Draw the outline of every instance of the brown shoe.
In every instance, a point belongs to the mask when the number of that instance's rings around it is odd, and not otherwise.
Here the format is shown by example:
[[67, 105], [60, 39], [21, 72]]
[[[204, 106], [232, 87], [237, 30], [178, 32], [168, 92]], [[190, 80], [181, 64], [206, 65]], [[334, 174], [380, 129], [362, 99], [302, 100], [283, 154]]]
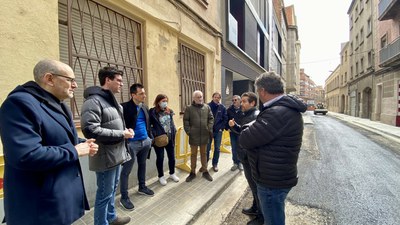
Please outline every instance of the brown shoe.
[[191, 172], [189, 176], [186, 178], [186, 182], [191, 182], [196, 176], [196, 174]]
[[209, 181], [213, 181], [213, 179], [209, 173], [210, 172], [204, 172], [202, 175], [205, 179]]
[[115, 220], [108, 224], [113, 225], [121, 225], [128, 224], [131, 220], [131, 218], [129, 217], [117, 217]]

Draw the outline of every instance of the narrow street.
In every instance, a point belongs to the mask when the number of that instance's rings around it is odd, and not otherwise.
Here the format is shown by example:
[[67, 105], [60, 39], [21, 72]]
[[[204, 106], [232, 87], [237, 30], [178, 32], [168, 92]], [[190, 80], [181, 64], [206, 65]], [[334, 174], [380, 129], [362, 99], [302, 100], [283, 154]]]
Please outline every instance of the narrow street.
[[[336, 224], [341, 225], [366, 225], [385, 224], [389, 225], [400, 224], [400, 216], [398, 212], [400, 205], [400, 145], [381, 136], [346, 123], [329, 116], [317, 115], [307, 111], [307, 115], [312, 123], [305, 123], [302, 148], [298, 164], [299, 176], [299, 183], [289, 194], [286, 205], [286, 225], [307, 225], [311, 224], [324, 225]], [[240, 212], [242, 208], [251, 205], [252, 195], [247, 191], [223, 224], [244, 224], [251, 219]]]
[[[361, 129], [352, 127], [331, 117], [319, 115], [315, 116], [308, 112], [314, 124], [305, 124], [314, 128], [306, 130], [311, 133], [304, 133], [308, 139], [303, 147], [299, 161], [299, 184], [293, 189], [288, 198], [291, 203], [321, 209], [329, 214], [333, 219], [333, 224], [400, 224], [400, 216], [398, 212], [400, 205], [400, 158], [399, 153], [400, 145], [386, 140]], [[314, 141], [318, 144], [312, 147]]]

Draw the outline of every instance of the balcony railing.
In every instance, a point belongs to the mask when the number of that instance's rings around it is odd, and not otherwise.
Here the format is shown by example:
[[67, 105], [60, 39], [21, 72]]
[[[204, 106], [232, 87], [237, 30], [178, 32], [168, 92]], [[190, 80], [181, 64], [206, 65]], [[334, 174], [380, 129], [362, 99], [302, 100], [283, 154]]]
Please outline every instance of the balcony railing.
[[387, 67], [400, 64], [400, 37], [393, 42], [380, 50], [380, 61], [379, 65], [385, 67]]
[[393, 19], [397, 14], [400, 8], [400, 0], [381, 0], [378, 5], [378, 11], [379, 13], [378, 20], [384, 20]]

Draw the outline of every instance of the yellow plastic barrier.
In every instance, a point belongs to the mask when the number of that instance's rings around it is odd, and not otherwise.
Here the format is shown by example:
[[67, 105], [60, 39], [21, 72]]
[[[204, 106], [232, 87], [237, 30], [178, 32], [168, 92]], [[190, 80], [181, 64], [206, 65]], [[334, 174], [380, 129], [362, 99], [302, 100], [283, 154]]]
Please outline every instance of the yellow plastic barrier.
[[223, 132], [221, 144], [220, 151], [222, 152], [231, 154], [231, 151], [230, 147], [229, 150], [227, 147], [231, 146], [230, 139], [230, 135], [229, 131], [224, 130]]
[[[179, 127], [177, 130], [175, 141], [175, 149], [176, 167], [183, 170], [187, 172], [191, 172], [191, 168], [189, 165], [190, 157], [191, 155], [189, 142], [189, 138], [188, 136], [183, 129], [183, 127]], [[229, 133], [228, 131], [224, 131], [222, 137], [220, 151], [224, 153], [231, 153], [231, 149], [228, 149], [230, 145], [230, 138]], [[213, 157], [214, 147], [213, 142], [211, 146], [210, 157], [211, 158]]]
[[187, 172], [188, 172], [192, 171], [188, 163], [189, 160], [191, 155], [189, 143], [189, 138], [184, 131], [182, 127], [178, 127], [175, 140], [175, 149], [176, 167], [183, 170]]

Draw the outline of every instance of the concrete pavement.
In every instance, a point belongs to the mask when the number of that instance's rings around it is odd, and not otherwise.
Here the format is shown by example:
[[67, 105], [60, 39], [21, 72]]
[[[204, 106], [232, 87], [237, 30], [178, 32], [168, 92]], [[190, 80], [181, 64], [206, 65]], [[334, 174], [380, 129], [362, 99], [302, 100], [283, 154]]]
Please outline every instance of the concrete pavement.
[[[118, 215], [123, 216], [130, 216], [132, 220], [129, 224], [140, 224], [153, 225], [151, 224], [173, 225], [196, 224], [200, 225], [208, 224], [212, 225], [221, 224], [243, 194], [247, 187], [243, 173], [237, 170], [233, 172], [230, 169], [232, 165], [231, 154], [221, 153], [219, 165], [219, 172], [215, 172], [210, 169], [210, 173], [214, 179], [211, 183], [201, 177], [201, 173], [197, 173], [196, 179], [189, 183], [185, 182], [185, 178], [189, 175], [187, 172], [177, 169], [176, 172], [180, 178], [180, 182], [176, 183], [169, 179], [167, 185], [163, 186], [159, 184], [157, 176], [146, 181], [148, 185], [156, 194], [152, 197], [145, 196], [137, 194], [137, 187], [130, 189], [130, 196], [135, 206], [135, 211], [127, 211], [122, 209], [119, 205], [119, 196], [117, 197], [116, 204]], [[353, 117], [337, 113], [329, 112], [328, 115], [382, 135], [394, 141], [400, 142], [400, 128], [384, 124], [366, 119]], [[73, 225], [86, 225], [93, 224], [93, 208], [83, 217]], [[312, 113], [307, 113], [303, 115], [304, 123], [308, 124], [312, 123]], [[197, 165], [201, 165], [199, 161]]]
[[[232, 165], [231, 154], [221, 153], [219, 163], [219, 171], [215, 172], [210, 169], [210, 173], [214, 180], [210, 182], [201, 177], [201, 173], [197, 173], [197, 177], [191, 182], [185, 182], [188, 173], [177, 168], [176, 173], [181, 180], [177, 184], [169, 178], [166, 187], [159, 184], [157, 177], [147, 180], [148, 187], [152, 189], [156, 194], [152, 197], [143, 196], [137, 193], [137, 187], [130, 189], [130, 197], [135, 206], [134, 211], [127, 211], [121, 208], [119, 204], [119, 195], [116, 200], [117, 212], [119, 216], [129, 216], [133, 220], [128, 224], [142, 224], [151, 225], [159, 224], [168, 225], [193, 224], [213, 202], [221, 196], [223, 192], [227, 190], [235, 181], [236, 192], [243, 193], [246, 187], [244, 180], [244, 175], [238, 170], [232, 172], [230, 169]], [[74, 223], [74, 225], [86, 225], [93, 224], [93, 208], [88, 212], [79, 220]], [[226, 201], [234, 205], [242, 194], [233, 194]], [[225, 218], [216, 212], [215, 219], [220, 221]], [[213, 219], [210, 224], [216, 224]], [[199, 161], [197, 165], [202, 165]], [[236, 181], [240, 177], [241, 181]], [[229, 213], [229, 209], [225, 216]]]

